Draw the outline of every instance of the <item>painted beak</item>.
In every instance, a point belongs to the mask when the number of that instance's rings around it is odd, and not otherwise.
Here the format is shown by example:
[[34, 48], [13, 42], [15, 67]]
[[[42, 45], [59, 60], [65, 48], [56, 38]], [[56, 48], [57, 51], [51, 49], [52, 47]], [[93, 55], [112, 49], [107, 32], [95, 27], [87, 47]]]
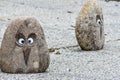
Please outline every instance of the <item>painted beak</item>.
[[23, 51], [24, 59], [26, 66], [28, 63], [29, 56], [31, 49], [29, 48], [25, 48]]

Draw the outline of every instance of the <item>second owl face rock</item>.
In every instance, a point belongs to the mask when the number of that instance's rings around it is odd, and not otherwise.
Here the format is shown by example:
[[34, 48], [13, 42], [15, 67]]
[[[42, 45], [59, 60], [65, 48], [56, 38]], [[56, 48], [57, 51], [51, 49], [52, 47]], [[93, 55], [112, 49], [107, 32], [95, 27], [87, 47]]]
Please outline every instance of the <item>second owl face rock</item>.
[[104, 44], [105, 37], [104, 36], [104, 31], [103, 20], [103, 16], [102, 11], [97, 1], [98, 0], [88, 0], [88, 2], [86, 2], [82, 8], [78, 17], [77, 16], [76, 27], [75, 31], [77, 40], [79, 45], [80, 45], [81, 49], [86, 50], [98, 50], [103, 48]]
[[4, 35], [4, 37], [2, 41], [0, 57], [1, 57], [1, 69], [3, 72], [18, 73], [27, 73], [42, 72], [46, 71], [49, 65], [50, 59], [48, 51], [48, 49], [45, 38], [43, 30], [41, 26], [38, 21], [34, 18], [27, 18], [23, 19], [17, 19], [12, 22], [8, 27]]

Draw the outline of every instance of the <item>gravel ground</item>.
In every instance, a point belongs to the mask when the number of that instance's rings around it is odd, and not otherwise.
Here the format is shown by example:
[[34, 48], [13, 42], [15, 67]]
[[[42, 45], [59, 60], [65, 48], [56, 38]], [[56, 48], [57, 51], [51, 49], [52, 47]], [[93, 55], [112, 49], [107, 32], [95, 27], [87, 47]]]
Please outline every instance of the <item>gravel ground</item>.
[[[49, 48], [61, 48], [55, 52], [51, 53], [51, 61], [50, 65], [48, 69], [45, 73], [29, 74], [9, 74], [0, 72], [0, 80], [120, 80], [120, 2], [110, 1], [111, 2], [106, 2], [102, 0], [100, 1], [103, 9], [104, 19], [105, 33], [105, 37], [106, 37], [104, 49], [96, 51], [82, 51], [78, 45], [75, 36], [75, 32], [73, 26], [75, 26], [76, 17], [77, 17], [82, 6], [86, 1], [87, 0], [0, 0], [0, 43], [1, 43], [3, 36], [4, 33], [7, 26], [11, 21], [12, 20], [18, 17], [25, 16], [33, 16], [37, 18], [40, 22], [44, 30], [47, 42]], [[59, 53], [61, 54], [56, 54], [57, 51], [61, 52]]]

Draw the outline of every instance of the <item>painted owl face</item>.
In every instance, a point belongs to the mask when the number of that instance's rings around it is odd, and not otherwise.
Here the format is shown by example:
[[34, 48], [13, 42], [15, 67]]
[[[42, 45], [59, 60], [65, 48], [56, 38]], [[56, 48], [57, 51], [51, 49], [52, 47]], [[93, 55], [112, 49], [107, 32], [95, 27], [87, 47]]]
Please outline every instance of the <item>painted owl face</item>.
[[10, 24], [7, 29], [4, 35], [3, 42], [2, 40], [2, 45], [1, 47], [2, 49], [0, 54], [2, 62], [1, 65], [2, 65], [1, 69], [3, 72], [20, 73], [26, 73], [33, 72], [31, 73], [38, 72], [43, 72], [48, 68], [49, 64], [49, 57], [48, 48], [45, 39], [44, 33], [42, 28], [38, 21], [34, 18], [27, 18], [25, 19], [17, 19]]
[[35, 46], [36, 42], [36, 37], [35, 33], [32, 33], [27, 36], [29, 37], [25, 37], [22, 33], [20, 33], [16, 35], [16, 45], [21, 48], [23, 49], [23, 53], [26, 66], [27, 64], [27, 63], [31, 49], [31, 48]]

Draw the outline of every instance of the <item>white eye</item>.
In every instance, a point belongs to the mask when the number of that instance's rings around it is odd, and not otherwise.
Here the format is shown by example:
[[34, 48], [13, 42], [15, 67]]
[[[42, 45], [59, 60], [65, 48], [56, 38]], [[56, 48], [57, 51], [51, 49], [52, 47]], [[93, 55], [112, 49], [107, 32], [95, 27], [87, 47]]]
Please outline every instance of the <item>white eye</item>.
[[102, 23], [102, 22], [99, 18], [97, 21], [98, 26], [99, 25], [103, 24]]
[[28, 38], [29, 45], [30, 44], [34, 43], [33, 42], [33, 38]]
[[22, 38], [21, 38], [18, 40], [19, 44], [24, 44], [25, 40]]

